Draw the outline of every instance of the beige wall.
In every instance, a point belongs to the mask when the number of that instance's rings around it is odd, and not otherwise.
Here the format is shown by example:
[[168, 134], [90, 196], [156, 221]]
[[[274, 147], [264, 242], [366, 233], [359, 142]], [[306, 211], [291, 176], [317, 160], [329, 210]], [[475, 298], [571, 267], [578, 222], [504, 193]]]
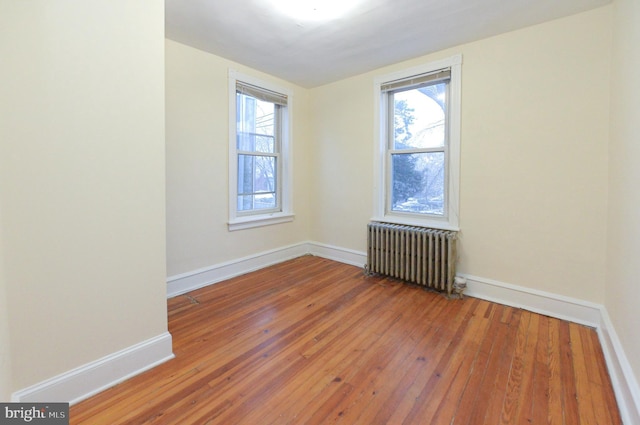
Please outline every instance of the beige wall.
[[373, 102], [374, 104], [372, 74], [366, 74], [334, 83], [311, 90], [311, 105], [312, 129], [311, 140], [314, 176], [312, 190], [315, 195], [312, 224], [312, 240], [331, 245], [362, 251], [366, 251], [366, 224], [373, 215], [373, 177], [374, 147]]
[[640, 25], [640, 3], [636, 0], [615, 0], [614, 5], [614, 32], [611, 101], [611, 134], [609, 171], [608, 262], [606, 289], [606, 307], [627, 356], [633, 369], [636, 381], [640, 381], [640, 318], [636, 303], [640, 298], [640, 97]]
[[[308, 240], [309, 212], [312, 196], [309, 191], [308, 124], [308, 91], [296, 86], [199, 50], [168, 40], [166, 44], [166, 84], [167, 210], [167, 275], [171, 276]], [[229, 111], [228, 78], [229, 67], [293, 91], [293, 132], [292, 136], [294, 185], [293, 192], [295, 218], [293, 222], [231, 232], [227, 230], [228, 212]]]
[[315, 197], [312, 239], [320, 242], [365, 251], [365, 226], [372, 213], [373, 157], [373, 77], [460, 53], [463, 57], [462, 75], [461, 184], [461, 271], [472, 275], [602, 303], [604, 299], [608, 121], [609, 110], [610, 6], [585, 13], [468, 44], [311, 90], [312, 138]]
[[6, 289], [10, 327], [12, 391], [16, 391], [166, 332], [164, 161], [164, 14], [162, 2], [97, 0], [89, 2], [70, 1], [0, 1], [0, 79], [3, 83], [0, 98], [0, 167], [4, 274], [0, 274]]
[[6, 282], [4, 274], [4, 240], [2, 236], [2, 205], [0, 201], [0, 401], [9, 401], [12, 391], [12, 382], [10, 332]]

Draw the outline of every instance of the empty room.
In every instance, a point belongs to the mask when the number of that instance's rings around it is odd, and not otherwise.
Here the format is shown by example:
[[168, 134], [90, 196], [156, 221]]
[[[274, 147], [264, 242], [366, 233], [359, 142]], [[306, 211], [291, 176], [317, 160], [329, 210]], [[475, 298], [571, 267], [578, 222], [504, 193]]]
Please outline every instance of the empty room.
[[0, 401], [0, 417], [53, 403], [69, 404], [65, 419], [71, 424], [507, 424], [640, 424], [640, 320], [634, 301], [640, 299], [640, 172], [635, 160], [640, 161], [640, 4], [635, 0], [499, 1], [493, 0], [385, 0], [301, 1], [256, 0], [24, 1], [0, 0]]

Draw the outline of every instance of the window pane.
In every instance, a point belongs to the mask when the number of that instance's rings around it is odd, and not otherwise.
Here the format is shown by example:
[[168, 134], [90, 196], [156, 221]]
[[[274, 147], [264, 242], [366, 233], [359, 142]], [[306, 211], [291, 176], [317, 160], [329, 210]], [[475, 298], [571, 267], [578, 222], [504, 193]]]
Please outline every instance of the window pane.
[[391, 207], [392, 211], [444, 215], [444, 174], [445, 168], [443, 151], [434, 153], [400, 154], [392, 154], [392, 170], [391, 174], [392, 182], [392, 198]]
[[278, 106], [272, 103], [260, 100], [244, 94], [236, 93], [237, 117], [237, 147], [239, 150], [271, 153], [275, 152], [275, 125], [276, 109]]
[[237, 149], [240, 151], [267, 153], [275, 153], [275, 140], [273, 136], [263, 136], [252, 133], [237, 133]]
[[262, 193], [264, 194], [248, 195], [244, 195], [238, 196], [238, 203], [237, 207], [238, 211], [243, 211], [259, 209], [271, 209], [276, 208], [276, 198], [275, 194], [271, 193]]
[[442, 147], [445, 143], [446, 91], [447, 83], [440, 83], [424, 87], [393, 93], [394, 113], [394, 124], [393, 149], [405, 149]]
[[276, 204], [276, 170], [277, 158], [270, 156], [238, 155], [238, 210], [242, 211], [259, 208], [275, 208]]

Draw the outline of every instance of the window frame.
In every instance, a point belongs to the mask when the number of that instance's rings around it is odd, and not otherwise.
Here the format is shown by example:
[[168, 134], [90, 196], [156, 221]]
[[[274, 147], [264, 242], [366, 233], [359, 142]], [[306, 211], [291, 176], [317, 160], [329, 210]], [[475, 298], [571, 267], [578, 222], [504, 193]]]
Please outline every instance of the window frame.
[[[292, 169], [291, 144], [291, 114], [293, 103], [293, 97], [291, 91], [287, 89], [234, 70], [230, 68], [229, 73], [229, 214], [228, 229], [232, 231], [270, 225], [292, 221], [294, 217], [292, 209], [292, 187], [291, 183]], [[258, 209], [247, 211], [238, 211], [238, 167], [239, 155], [248, 153], [237, 148], [237, 107], [236, 94], [238, 82], [287, 97], [287, 104], [276, 107], [279, 124], [276, 137], [280, 139], [275, 141], [274, 152], [263, 156], [272, 156], [276, 158], [277, 167], [275, 179], [276, 207], [262, 210]]]
[[[451, 57], [380, 76], [374, 78], [374, 135], [375, 139], [374, 164], [374, 215], [371, 220], [402, 224], [415, 225], [448, 230], [459, 230], [459, 191], [460, 169], [460, 121], [461, 99], [461, 75], [462, 55], [456, 55]], [[443, 216], [394, 211], [391, 210], [391, 137], [392, 133], [388, 123], [388, 118], [392, 112], [389, 105], [389, 95], [381, 88], [391, 82], [425, 74], [433, 73], [445, 69], [450, 69], [451, 76], [448, 84], [447, 125], [445, 132], [448, 136], [445, 143], [445, 203]]]

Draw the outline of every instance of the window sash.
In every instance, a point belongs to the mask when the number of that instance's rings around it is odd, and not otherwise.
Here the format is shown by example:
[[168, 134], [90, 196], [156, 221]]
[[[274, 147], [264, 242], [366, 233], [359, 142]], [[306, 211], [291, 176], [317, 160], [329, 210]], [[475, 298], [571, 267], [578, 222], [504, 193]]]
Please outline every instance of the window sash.
[[[414, 149], [418, 149], [425, 152], [431, 149], [441, 150], [446, 149], [449, 139], [449, 112], [450, 90], [450, 77], [445, 80], [437, 79], [430, 80], [424, 84], [419, 82], [414, 85], [405, 85], [395, 90], [390, 90], [382, 92], [386, 100], [387, 122], [386, 126], [388, 131], [386, 143], [387, 150], [396, 151], [401, 151], [401, 149], [395, 149], [395, 128], [394, 124], [395, 116], [395, 101], [394, 94], [439, 84], [446, 83], [445, 97], [444, 124], [445, 132], [443, 145], [435, 148], [414, 148], [402, 149], [402, 151], [407, 151]], [[412, 79], [404, 79], [396, 81], [408, 81]], [[427, 75], [435, 74], [438, 72], [426, 74]]]
[[[229, 107], [228, 120], [229, 124], [228, 153], [228, 230], [237, 231], [294, 221], [292, 177], [293, 173], [292, 140], [292, 124], [295, 97], [293, 90], [230, 68], [228, 72], [228, 103]], [[257, 99], [264, 101], [271, 101], [278, 105], [279, 112], [278, 125], [278, 145], [277, 149], [278, 159], [278, 208], [270, 210], [261, 209], [244, 213], [238, 209], [238, 153], [247, 154], [254, 146], [253, 141], [249, 140], [251, 136], [239, 135], [244, 138], [238, 146], [238, 132], [243, 129], [238, 127], [238, 116], [242, 112], [238, 110], [238, 99], [244, 97], [237, 92], [239, 87], [243, 93], [253, 93]], [[258, 150], [271, 150], [270, 140], [262, 138], [256, 146], [261, 145]], [[273, 200], [269, 195], [256, 200], [261, 208]], [[258, 130], [258, 132], [274, 134], [270, 131]], [[277, 94], [276, 98], [265, 96], [270, 94]], [[254, 154], [263, 155], [268, 152], [259, 152]], [[247, 126], [248, 131], [254, 131]], [[257, 88], [257, 92], [250, 89]], [[248, 187], [244, 189], [249, 191]]]
[[[282, 129], [282, 107], [287, 105], [287, 96], [268, 90], [257, 87], [240, 81], [236, 81], [236, 100], [239, 93], [265, 102], [274, 103], [274, 130], [272, 135], [268, 134], [261, 134], [249, 131], [236, 131], [236, 176], [237, 181], [241, 181], [240, 174], [241, 171], [239, 165], [241, 157], [251, 156], [256, 157], [270, 157], [274, 158], [275, 166], [275, 171], [273, 176], [274, 184], [274, 191], [262, 191], [242, 192], [238, 186], [236, 189], [236, 201], [246, 196], [273, 194], [275, 199], [275, 206], [272, 208], [250, 208], [246, 209], [236, 208], [236, 215], [239, 217], [264, 214], [282, 211], [281, 194], [282, 192], [281, 187], [282, 167], [280, 158]], [[273, 152], [265, 152], [256, 148], [253, 150], [239, 150], [240, 138], [247, 135], [254, 135], [260, 137], [273, 138]], [[236, 126], [240, 117], [236, 115]]]
[[[437, 219], [448, 219], [449, 185], [449, 129], [450, 123], [448, 111], [449, 107], [449, 93], [451, 74], [450, 68], [412, 76], [384, 83], [380, 87], [380, 92], [386, 100], [386, 124], [387, 132], [385, 145], [386, 149], [385, 160], [386, 164], [385, 205], [385, 214], [402, 215], [414, 217], [429, 217]], [[394, 94], [400, 92], [421, 88], [446, 82], [445, 113], [445, 132], [443, 145], [429, 148], [395, 149], [395, 103]], [[433, 213], [411, 212], [400, 211], [393, 208], [393, 189], [394, 185], [393, 160], [394, 155], [424, 154], [425, 153], [440, 153], [444, 154], [443, 205], [443, 214]]]
[[[390, 179], [389, 183], [388, 208], [387, 212], [397, 214], [422, 217], [431, 217], [441, 219], [447, 217], [447, 191], [446, 187], [448, 170], [445, 153], [441, 152], [417, 153], [410, 153], [402, 152], [388, 155]], [[437, 160], [437, 156], [433, 153], [442, 155], [440, 168], [433, 168], [428, 171], [424, 168], [420, 174], [421, 184], [410, 196], [395, 199], [395, 194], [396, 185], [399, 185], [398, 189], [404, 192], [410, 190], [405, 179], [398, 181], [393, 178], [397, 173], [406, 172], [406, 168], [395, 169], [402, 157], [410, 161], [412, 157], [418, 156], [428, 161]], [[440, 193], [435, 194], [430, 190], [435, 181], [437, 189], [442, 189], [442, 199], [438, 200]]]

